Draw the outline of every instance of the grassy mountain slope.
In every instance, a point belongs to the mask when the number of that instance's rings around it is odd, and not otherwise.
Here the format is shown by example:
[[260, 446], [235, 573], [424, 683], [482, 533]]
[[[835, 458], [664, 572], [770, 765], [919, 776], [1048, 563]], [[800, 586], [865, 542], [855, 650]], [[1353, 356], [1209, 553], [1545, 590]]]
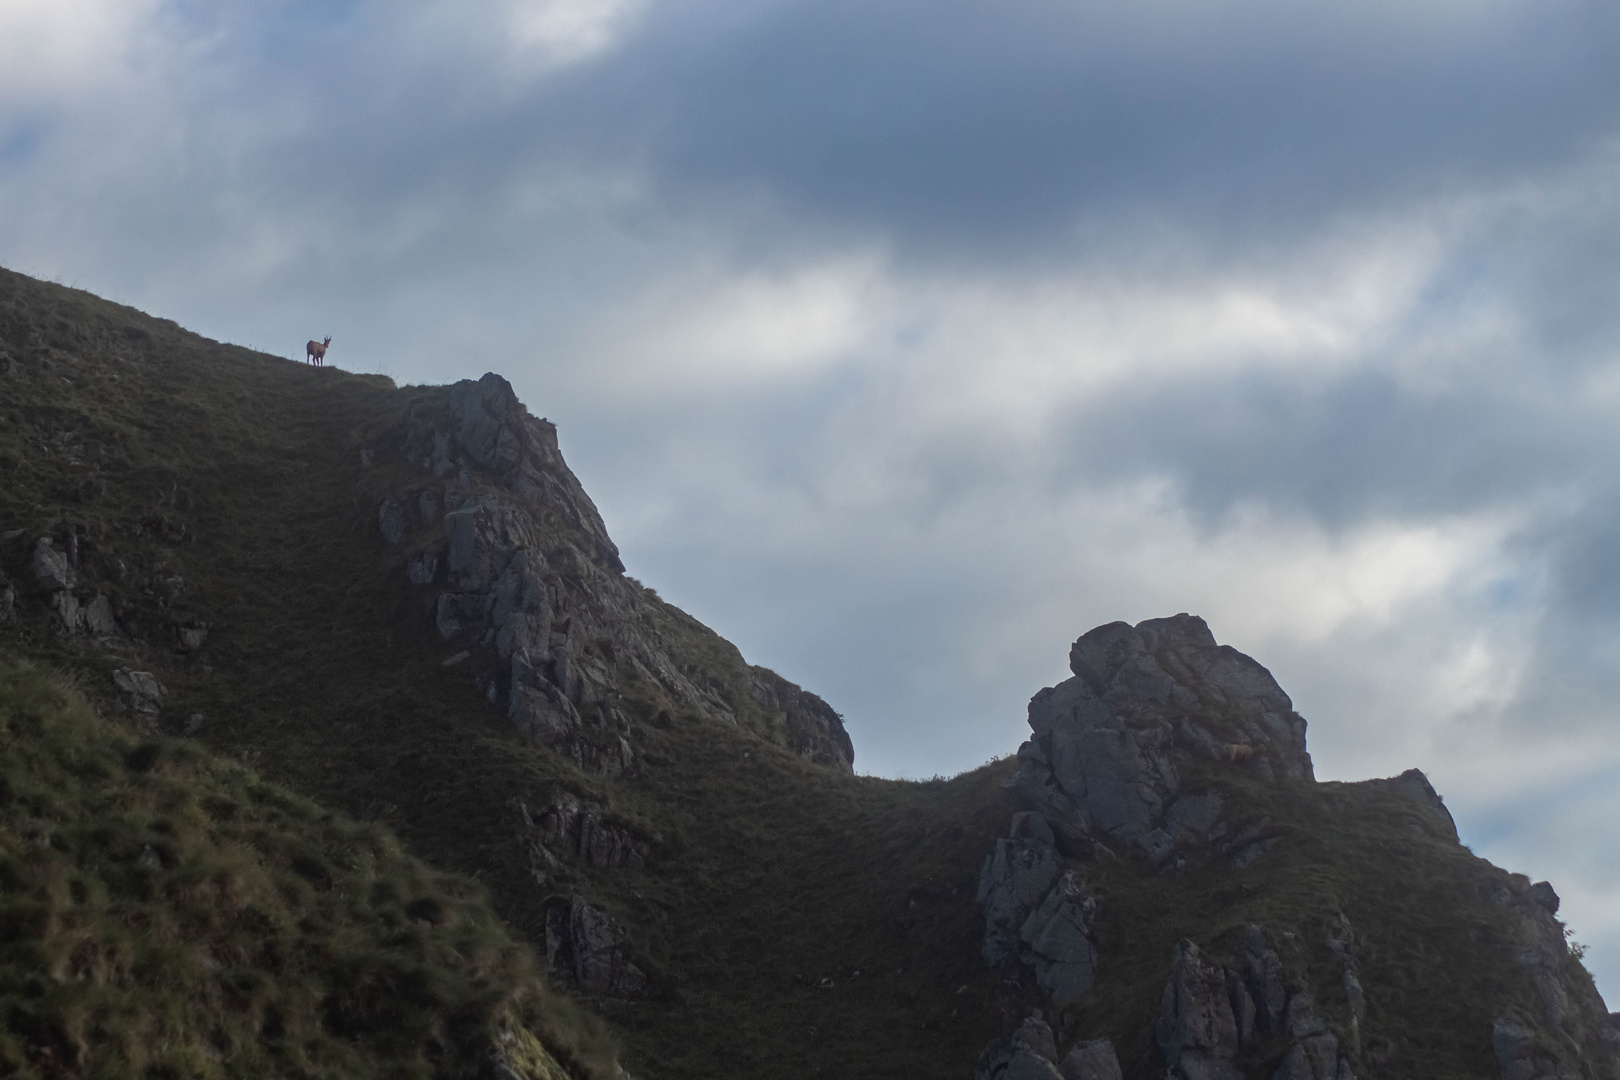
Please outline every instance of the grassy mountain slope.
[[[620, 1033], [629, 1070], [638, 1077], [968, 1076], [981, 1048], [1045, 999], [1032, 983], [984, 965], [975, 892], [983, 858], [1016, 809], [1005, 761], [947, 781], [908, 783], [865, 778], [809, 759], [791, 688], [747, 664], [726, 641], [603, 564], [559, 555], [545, 573], [555, 596], [574, 590], [578, 607], [611, 591], [615, 618], [661, 650], [662, 674], [604, 638], [577, 654], [612, 683], [612, 711], [634, 753], [634, 767], [616, 776], [518, 731], [497, 704], [502, 658], [491, 641], [446, 642], [434, 625], [433, 588], [407, 584], [407, 559], [443, 548], [446, 527], [427, 514], [393, 547], [379, 537], [379, 504], [409, 501], [436, 478], [399, 451], [411, 414], [445, 408], [445, 388], [396, 388], [386, 379], [318, 369], [202, 339], [164, 321], [76, 292], [0, 271], [0, 586], [16, 598], [0, 637], [8, 653], [71, 672], [106, 712], [120, 707], [114, 670], [152, 671], [168, 689], [160, 713], [131, 718], [154, 733], [183, 731], [322, 805], [391, 832], [438, 870], [477, 879], [504, 923], [539, 954], [555, 949], [557, 903], [578, 895], [619, 924], [646, 989], [627, 995], [580, 992]], [[1060, 1039], [1108, 1034], [1130, 1078], [1165, 1075], [1152, 1027], [1178, 938], [1221, 953], [1254, 921], [1270, 930], [1293, 984], [1313, 989], [1323, 1015], [1342, 1026], [1346, 1005], [1325, 928], [1341, 912], [1357, 927], [1367, 994], [1362, 1073], [1411, 1078], [1493, 1076], [1492, 1019], [1513, 1009], [1549, 1041], [1530, 972], [1512, 962], [1521, 931], [1512, 909], [1488, 898], [1527, 887], [1413, 822], [1410, 802], [1379, 785], [1255, 784], [1220, 770], [1192, 781], [1222, 790], [1235, 811], [1278, 821], [1276, 848], [1244, 870], [1196, 852], [1183, 873], [1167, 876], [1127, 851], [1074, 863], [1099, 898], [1097, 986], [1055, 1017]], [[75, 554], [78, 597], [105, 596], [114, 632], [65, 632], [59, 597], [38, 586], [30, 562], [42, 537]], [[537, 819], [567, 799], [586, 804], [629, 861], [567, 850]], [[527, 496], [503, 489], [494, 470], [465, 465], [468, 494], [521, 504], [581, 552], [602, 548]], [[1279, 1047], [1258, 1048], [1244, 1067], [1268, 1077]], [[1584, 1004], [1570, 1024], [1589, 1042], [1599, 1021]], [[1566, 982], [1586, 977], [1569, 956]]]
[[498, 1045], [544, 1080], [562, 1080], [566, 1060], [578, 1075], [609, 1075], [613, 1049], [599, 1025], [547, 991], [533, 969], [530, 952], [506, 934], [474, 881], [431, 869], [403, 852], [387, 830], [345, 819], [179, 738], [147, 737], [98, 716], [71, 687], [24, 664], [0, 663], [0, 1038], [0, 1072], [28, 1076], [475, 1076]]

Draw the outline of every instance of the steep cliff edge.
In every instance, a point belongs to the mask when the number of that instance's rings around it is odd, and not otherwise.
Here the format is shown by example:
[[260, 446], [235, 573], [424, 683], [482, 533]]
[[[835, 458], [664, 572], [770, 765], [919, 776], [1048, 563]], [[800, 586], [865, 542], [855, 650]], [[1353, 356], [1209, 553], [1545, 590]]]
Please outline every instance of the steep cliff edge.
[[1352, 785], [1314, 782], [1303, 720], [1263, 666], [1223, 645], [1192, 615], [1096, 628], [1073, 645], [1070, 679], [1031, 700], [1031, 737], [1017, 755], [948, 781], [904, 783], [854, 775], [850, 738], [827, 702], [746, 660], [726, 641], [628, 576], [603, 521], [559, 451], [556, 428], [530, 414], [498, 375], [430, 388], [309, 367], [214, 342], [87, 295], [0, 272], [0, 650], [75, 673], [89, 698], [153, 740], [188, 737], [324, 804], [387, 831], [441, 871], [476, 879], [551, 983], [612, 1022], [636, 1078], [875, 1076], [1086, 1076], [1414, 1077], [1611, 1076], [1612, 1026], [1556, 921], [1556, 896], [1472, 857], [1422, 774]]

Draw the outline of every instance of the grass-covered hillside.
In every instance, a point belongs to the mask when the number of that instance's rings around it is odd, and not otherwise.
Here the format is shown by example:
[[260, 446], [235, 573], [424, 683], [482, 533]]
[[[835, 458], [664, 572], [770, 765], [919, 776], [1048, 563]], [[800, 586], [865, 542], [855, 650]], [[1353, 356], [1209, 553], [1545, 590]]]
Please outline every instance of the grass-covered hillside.
[[534, 1080], [611, 1075], [613, 1048], [600, 1024], [549, 992], [534, 970], [532, 954], [499, 923], [478, 883], [431, 868], [407, 853], [386, 829], [329, 811], [183, 739], [143, 735], [99, 715], [66, 681], [9, 659], [0, 662], [0, 1074], [21, 1076], [168, 1077], [473, 1077], [499, 1055]]
[[[1227, 963], [1250, 923], [1265, 926], [1291, 991], [1309, 991], [1360, 1077], [1428, 1079], [1497, 1076], [1493, 1023], [1511, 1013], [1537, 1048], [1601, 1044], [1603, 1019], [1577, 958], [1555, 949], [1524, 965], [1529, 886], [1473, 857], [1390, 786], [1255, 781], [1240, 769], [1184, 763], [1184, 786], [1218, 792], [1233, 828], [1264, 822], [1265, 854], [1240, 868], [1215, 848], [1190, 849], [1172, 870], [1106, 838], [1065, 858], [1095, 899], [1096, 985], [1057, 1009], [1024, 970], [986, 966], [977, 888], [984, 859], [1018, 808], [1010, 759], [949, 780], [910, 784], [854, 775], [836, 755], [837, 715], [621, 573], [587, 501], [535, 422], [514, 450], [512, 415], [485, 421], [444, 387], [407, 387], [222, 345], [93, 296], [0, 271], [0, 649], [6, 651], [2, 902], [35, 913], [3, 947], [4, 1054], [54, 1075], [88, 1075], [132, 1040], [172, 1074], [457, 1074], [504, 1035], [578, 1073], [607, 1068], [609, 1024], [624, 1067], [636, 1078], [970, 1077], [982, 1049], [1041, 1006], [1061, 1042], [1107, 1035], [1129, 1080], [1164, 1077], [1167, 1063], [1154, 1027], [1180, 938]], [[1328, 942], [1351, 924], [1365, 998], [1352, 1044], [1343, 959]], [[1288, 1047], [1282, 1038], [1246, 1042], [1235, 1068], [1270, 1080]], [[482, 542], [522, 534], [523, 557], [473, 583]], [[1568, 997], [1564, 1017], [1549, 1021], [1541, 979]], [[452, 505], [486, 515], [480, 532], [457, 532]], [[164, 689], [143, 693], [128, 672], [149, 672]]]

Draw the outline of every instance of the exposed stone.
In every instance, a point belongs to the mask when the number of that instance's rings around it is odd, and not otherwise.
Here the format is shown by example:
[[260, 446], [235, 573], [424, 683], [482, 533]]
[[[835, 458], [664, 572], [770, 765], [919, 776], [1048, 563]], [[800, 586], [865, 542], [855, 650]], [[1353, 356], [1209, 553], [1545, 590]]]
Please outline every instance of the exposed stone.
[[545, 420], [534, 420], [518, 400], [507, 380], [488, 372], [477, 383], [466, 379], [452, 386], [446, 404], [456, 428], [455, 435], [471, 459], [495, 473], [504, 487], [558, 508], [568, 515], [571, 524], [590, 539], [595, 557], [613, 571], [622, 572], [624, 568], [617, 549], [608, 536], [596, 508], [570, 470], [562, 463], [555, 427]]
[[1502, 1080], [1534, 1080], [1537, 1072], [1535, 1057], [1535, 1037], [1528, 1027], [1515, 1018], [1499, 1017], [1492, 1024], [1492, 1045], [1501, 1073]]
[[80, 632], [83, 628], [83, 605], [73, 593], [67, 590], [62, 590], [51, 594], [51, 606], [57, 613], [63, 632], [70, 634]]
[[1313, 774], [1304, 741], [1305, 725], [1266, 668], [1230, 647], [1218, 645], [1201, 618], [1182, 615], [1138, 624], [1113, 623], [1092, 630], [1075, 642], [1069, 656], [1074, 678], [1036, 693], [1029, 705], [1030, 751], [1023, 751], [1016, 785], [1031, 808], [1045, 812], [1049, 786], [1065, 797], [1089, 828], [1137, 845], [1157, 863], [1169, 863], [1176, 846], [1202, 842], [1222, 833], [1220, 796], [1210, 791], [1182, 797], [1173, 752], [1177, 746], [1265, 777], [1309, 780]]
[[1097, 904], [1075, 872], [1067, 871], [1054, 884], [1039, 907], [1028, 916], [1020, 931], [1024, 961], [1033, 967], [1037, 982], [1056, 1006], [1073, 1004], [1094, 982], [1097, 956], [1091, 935]]
[[105, 594], [97, 593], [84, 607], [81, 615], [83, 628], [87, 633], [99, 637], [106, 637], [116, 634], [118, 629], [110, 600]]
[[1061, 1063], [1060, 1070], [1064, 1080], [1123, 1080], [1121, 1067], [1111, 1041], [1105, 1037], [1077, 1043]]
[[1027, 837], [1016, 839], [999, 839], [982, 867], [977, 896], [985, 922], [985, 932], [981, 954], [989, 965], [998, 966], [1018, 954], [1019, 935], [1025, 921], [1046, 896], [1057, 874], [1057, 854], [1051, 845]]
[[532, 823], [539, 835], [550, 847], [565, 850], [595, 868], [644, 867], [648, 848], [647, 843], [625, 827], [608, 822], [601, 808], [587, 803], [571, 793], [561, 792], [531, 817]]
[[853, 745], [838, 714], [822, 699], [766, 669], [755, 667], [751, 690], [754, 699], [773, 716], [780, 727], [787, 745], [812, 760], [847, 771], [852, 771]]
[[1063, 1080], [1063, 1074], [1058, 1070], [1056, 1043], [1050, 1027], [1037, 1009], [1006, 1039], [994, 1040], [981, 1056], [975, 1072], [975, 1080]]
[[14, 614], [15, 604], [15, 591], [10, 585], [0, 586], [0, 622], [9, 621]]
[[[417, 587], [442, 583], [431, 612], [440, 636], [461, 646], [494, 645], [504, 666], [474, 674], [488, 701], [506, 707], [515, 724], [590, 771], [611, 776], [630, 770], [636, 758], [629, 722], [618, 705], [618, 685], [627, 673], [666, 696], [674, 713], [738, 726], [742, 709], [713, 683], [691, 678], [690, 642], [714, 635], [708, 629], [627, 578], [596, 510], [557, 451], [555, 427], [529, 415], [504, 380], [494, 374], [456, 384], [441, 398], [416, 401], [407, 414], [402, 449], [407, 459], [452, 480], [441, 489], [417, 490], [409, 513], [430, 522], [442, 506], [446, 538], [443, 552], [415, 552], [405, 562], [406, 578]], [[778, 741], [814, 761], [849, 771], [854, 754], [840, 717], [823, 700], [762, 669], [754, 668], [747, 720], [775, 725]]]
[[1532, 900], [1551, 914], [1556, 915], [1562, 902], [1548, 880], [1532, 884], [1529, 894]]
[[42, 536], [36, 541], [32, 562], [33, 573], [40, 586], [48, 591], [69, 590], [76, 584], [76, 577], [69, 554], [56, 549], [50, 536]]
[[390, 544], [398, 544], [408, 531], [408, 520], [403, 506], [393, 499], [385, 499], [378, 506], [378, 526], [383, 539]]
[[1361, 1026], [1365, 1013], [1365, 994], [1360, 979], [1359, 959], [1357, 953], [1354, 933], [1348, 918], [1341, 912], [1335, 918], [1327, 945], [1341, 960], [1341, 986], [1345, 994], [1350, 1013], [1350, 1043], [1356, 1055], [1362, 1053]]
[[1459, 841], [1455, 823], [1442, 799], [1422, 772], [1414, 767], [1393, 778], [1364, 781], [1368, 785], [1388, 789], [1410, 800], [1420, 808], [1420, 814], [1411, 820], [1416, 831], [1454, 842]]
[[627, 956], [627, 933], [615, 920], [577, 895], [553, 900], [547, 907], [545, 915], [545, 953], [549, 972], [589, 994], [618, 998], [634, 998], [642, 995], [648, 986], [645, 975]]
[[[1283, 1031], [1286, 1017], [1287, 995], [1282, 978], [1280, 957], [1268, 946], [1264, 930], [1256, 925], [1250, 925], [1245, 930], [1240, 943], [1241, 977], [1253, 1010], [1252, 1029], [1262, 1034], [1273, 1034]], [[1244, 1030], [1241, 1034], [1246, 1041], [1249, 1032]]]
[[1228, 991], [1224, 968], [1208, 959], [1194, 943], [1183, 938], [1176, 946], [1170, 975], [1162, 997], [1160, 1014], [1155, 1023], [1154, 1037], [1170, 1069], [1169, 1076], [1181, 1080], [1241, 1080], [1242, 1074], [1231, 1062], [1239, 1046], [1239, 1034]]
[[144, 715], [156, 715], [161, 709], [162, 703], [167, 694], [167, 689], [152, 673], [118, 668], [112, 675], [112, 680], [124, 703], [134, 713]]

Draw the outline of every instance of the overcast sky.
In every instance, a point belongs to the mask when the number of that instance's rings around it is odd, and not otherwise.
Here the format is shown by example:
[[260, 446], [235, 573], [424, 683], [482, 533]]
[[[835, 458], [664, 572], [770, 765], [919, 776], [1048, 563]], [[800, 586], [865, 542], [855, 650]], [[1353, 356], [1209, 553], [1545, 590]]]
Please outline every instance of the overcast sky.
[[549, 416], [635, 575], [846, 715], [862, 772], [913, 777], [959, 772], [1017, 747], [1030, 694], [1066, 676], [1067, 644], [1092, 625], [1191, 611], [1271, 669], [1308, 719], [1319, 778], [1349, 780], [1424, 768], [1476, 853], [1554, 884], [1600, 983], [1620, 1008], [1620, 305], [1620, 9], [1608, 0], [1397, 0], [1320, 5], [1287, 0], [393, 0], [389, 3], [0, 0], [0, 265], [89, 289], [216, 337], [287, 355], [330, 333], [332, 363], [424, 383], [503, 372], [535, 413]]

